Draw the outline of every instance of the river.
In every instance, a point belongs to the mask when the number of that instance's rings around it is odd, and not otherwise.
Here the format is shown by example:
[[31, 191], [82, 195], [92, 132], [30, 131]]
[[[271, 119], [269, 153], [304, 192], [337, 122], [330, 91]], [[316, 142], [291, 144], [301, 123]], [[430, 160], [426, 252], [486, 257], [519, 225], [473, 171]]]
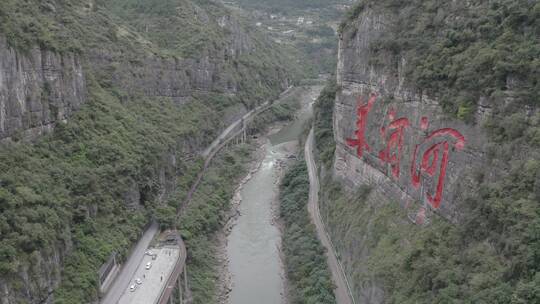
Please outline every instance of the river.
[[301, 101], [302, 106], [296, 114], [296, 119], [265, 139], [266, 143], [262, 148], [264, 152], [264, 157], [258, 169], [244, 185], [240, 191], [241, 201], [238, 207], [240, 214], [228, 237], [226, 250], [232, 283], [232, 290], [229, 296], [229, 304], [278, 304], [286, 302], [286, 282], [283, 264], [280, 257], [281, 237], [279, 228], [274, 223], [276, 202], [278, 195], [280, 165], [290, 156], [296, 154], [298, 147], [297, 141], [303, 130], [303, 126], [312, 115], [311, 105], [313, 101], [319, 94], [322, 86], [314, 86], [302, 94]]

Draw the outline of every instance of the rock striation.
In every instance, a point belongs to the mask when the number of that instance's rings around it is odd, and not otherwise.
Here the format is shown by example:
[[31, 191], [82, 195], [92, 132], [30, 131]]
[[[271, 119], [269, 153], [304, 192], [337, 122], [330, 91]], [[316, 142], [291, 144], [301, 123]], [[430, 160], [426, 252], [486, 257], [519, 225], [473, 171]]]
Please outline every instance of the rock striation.
[[[479, 171], [487, 179], [493, 180], [500, 176], [505, 164], [493, 159], [488, 162], [489, 141], [482, 123], [492, 114], [491, 101], [486, 97], [481, 97], [474, 117], [476, 124], [470, 124], [445, 114], [439, 100], [415, 87], [406, 77], [405, 72], [408, 63], [405, 56], [392, 54], [380, 57], [384, 62], [372, 63], [373, 52], [371, 45], [389, 30], [393, 20], [381, 12], [365, 7], [356, 19], [350, 21], [340, 35], [337, 74], [338, 91], [336, 95], [333, 125], [336, 149], [332, 175], [352, 192], [364, 185], [370, 185], [373, 192], [369, 196], [369, 205], [374, 208], [388, 204], [398, 204], [405, 208], [409, 218], [395, 220], [400, 223], [407, 221], [421, 225], [426, 223], [431, 216], [440, 216], [457, 225], [463, 217], [460, 206], [463, 206], [465, 194], [475, 192], [473, 178]], [[385, 289], [380, 280], [372, 276], [367, 266], [371, 248], [361, 240], [369, 237], [359, 235], [339, 245], [342, 262], [351, 277], [356, 300], [362, 303], [385, 303]], [[337, 238], [346, 238], [342, 234]]]
[[[263, 46], [235, 16], [226, 14], [215, 22], [227, 33], [221, 45], [202, 48], [196, 56], [187, 58], [155, 52], [138, 41], [129, 41], [133, 44], [115, 45], [108, 42], [102, 45], [86, 49], [79, 53], [55, 51], [37, 46], [28, 50], [16, 49], [9, 45], [5, 36], [0, 33], [0, 141], [34, 140], [53, 129], [57, 123], [66, 121], [87, 102], [91, 102], [91, 86], [96, 82], [102, 87], [118, 95], [126, 103], [133, 97], [154, 100], [162, 98], [179, 103], [188, 103], [197, 99], [192, 96], [218, 95], [237, 98], [225, 105], [220, 124], [225, 125], [247, 113], [249, 108], [265, 98], [251, 100], [245, 97], [259, 97], [246, 90], [271, 89], [277, 93], [289, 87], [292, 76], [287, 69], [271, 64], [263, 68], [250, 66], [246, 62], [246, 56], [259, 56]], [[19, 266], [17, 276], [0, 278], [0, 304], [25, 303], [53, 303], [55, 291], [62, 279], [62, 270], [65, 259], [72, 251], [73, 243], [69, 227], [65, 231], [51, 252], [42, 251], [33, 253], [33, 264]], [[197, 153], [204, 149], [208, 139], [191, 138], [182, 145], [184, 151], [169, 151], [150, 170], [151, 176], [143, 177], [156, 180], [157, 193], [141, 187], [140, 177], [131, 177], [122, 182], [125, 191], [120, 195], [128, 209], [144, 209], [144, 202], [151, 200], [165, 202], [177, 186], [177, 180], [182, 160], [176, 159], [178, 154], [193, 159]], [[213, 22], [202, 7], [197, 13], [207, 22]], [[97, 210], [88, 209], [89, 216], [97, 216]]]
[[15, 136], [26, 139], [32, 139], [52, 129], [55, 123], [65, 120], [81, 106], [86, 101], [86, 85], [81, 56], [74, 54], [59, 54], [36, 47], [29, 50], [16, 50], [7, 44], [5, 37], [0, 36], [0, 140], [4, 140]]
[[[357, 19], [344, 30], [340, 38], [337, 77], [338, 90], [336, 99], [334, 117], [334, 134], [337, 145], [334, 169], [334, 174], [352, 189], [364, 184], [370, 185], [388, 199], [408, 208], [427, 208], [455, 223], [459, 220], [459, 210], [460, 194], [467, 190], [472, 171], [483, 166], [487, 140], [480, 124], [471, 125], [445, 114], [437, 99], [408, 84], [403, 72], [407, 63], [403, 57], [399, 59], [395, 70], [387, 68], [393, 66], [389, 55], [387, 64], [375, 66], [370, 63], [371, 52], [370, 44], [382, 35], [389, 20], [367, 8]], [[477, 117], [481, 120], [490, 111], [489, 106], [479, 107]], [[371, 98], [372, 104], [368, 105]]]

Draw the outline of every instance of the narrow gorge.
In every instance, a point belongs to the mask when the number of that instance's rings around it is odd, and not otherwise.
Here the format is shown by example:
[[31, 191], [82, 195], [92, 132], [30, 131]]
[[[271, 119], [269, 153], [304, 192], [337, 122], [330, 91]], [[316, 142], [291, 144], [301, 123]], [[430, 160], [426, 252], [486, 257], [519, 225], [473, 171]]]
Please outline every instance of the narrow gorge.
[[540, 303], [540, 2], [533, 0], [485, 0], [463, 1], [421, 0], [1, 0], [0, 5], [0, 304], [212, 304], [293, 304], [474, 303], [517, 304]]
[[[298, 78], [302, 69], [284, 63], [289, 56], [262, 35], [249, 29], [241, 19], [218, 3], [198, 3], [187, 1], [72, 1], [3, 1], [0, 7], [2, 18], [0, 22], [0, 95], [2, 152], [1, 172], [2, 196], [1, 200], [0, 281], [1, 303], [96, 303], [98, 299], [98, 268], [114, 253], [120, 262], [128, 256], [130, 247], [149, 220], [154, 217], [166, 226], [201, 165], [199, 154], [222, 128], [265, 100], [275, 98]], [[184, 39], [174, 32], [180, 28], [193, 30], [192, 42], [184, 46], [165, 43]], [[142, 23], [129, 23], [138, 18], [148, 24], [141, 30]], [[157, 20], [173, 22], [174, 28]], [[194, 54], [190, 49], [196, 45], [198, 49]]]

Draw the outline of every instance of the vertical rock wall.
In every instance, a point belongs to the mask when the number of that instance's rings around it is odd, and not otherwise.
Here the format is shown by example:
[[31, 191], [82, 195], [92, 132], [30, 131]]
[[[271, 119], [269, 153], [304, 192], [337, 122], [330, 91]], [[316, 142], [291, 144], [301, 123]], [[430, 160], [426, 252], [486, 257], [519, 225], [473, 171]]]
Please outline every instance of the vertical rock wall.
[[[341, 34], [337, 76], [339, 90], [337, 94], [334, 117], [334, 133], [337, 143], [334, 174], [341, 179], [352, 189], [364, 183], [370, 185], [390, 200], [407, 208], [427, 208], [454, 222], [458, 221], [460, 194], [467, 189], [472, 171], [482, 166], [487, 140], [479, 124], [471, 125], [445, 115], [437, 100], [408, 85], [402, 72], [406, 63], [405, 59], [396, 60], [389, 54], [386, 63], [377, 68], [370, 63], [371, 54], [370, 43], [382, 34], [388, 21], [384, 16], [367, 9]], [[480, 108], [479, 119], [490, 109]]]
[[[105, 45], [101, 48], [87, 49], [80, 55], [69, 53], [61, 54], [35, 47], [29, 50], [18, 50], [11, 48], [0, 32], [0, 141], [27, 139], [31, 140], [52, 129], [56, 123], [69, 119], [87, 100], [87, 77], [93, 76], [103, 87], [118, 89], [122, 94], [152, 97], [164, 97], [180, 103], [188, 102], [195, 93], [220, 93], [230, 96], [240, 93], [248, 87], [263, 84], [278, 91], [289, 86], [289, 73], [277, 65], [264, 70], [242, 64], [242, 56], [251, 55], [264, 50], [258, 48], [258, 43], [239, 21], [231, 16], [223, 16], [217, 23], [228, 32], [225, 47], [199, 51], [197, 58], [181, 58], [170, 56], [163, 56], [139, 50], [123, 50], [116, 46]], [[51, 252], [40, 251], [32, 253], [32, 264], [19, 265], [17, 274], [12, 277], [0, 277], [0, 304], [25, 303], [53, 303], [54, 291], [61, 282], [62, 265], [72, 248], [71, 235], [67, 226], [66, 231]], [[140, 185], [140, 178], [135, 177], [125, 182], [125, 189], [122, 198], [128, 208], [142, 208], [143, 201], [154, 199], [162, 203], [175, 190], [180, 162], [176, 160], [177, 155], [192, 156], [204, 148], [205, 139], [193, 138], [184, 144], [186, 151], [171, 151], [162, 157], [161, 161], [153, 165], [151, 173], [158, 184], [158, 193], [154, 193], [154, 189], [143, 189]], [[227, 124], [246, 113], [246, 105], [238, 103], [223, 111], [222, 123]], [[245, 101], [253, 104], [257, 101]]]
[[57, 54], [53, 52], [40, 49], [36, 47], [26, 51], [16, 50], [8, 46], [5, 38], [0, 35], [0, 141], [14, 136], [27, 139], [32, 139], [52, 128], [56, 122], [65, 120], [85, 102], [86, 88], [80, 57], [74, 54]]
[[[466, 194], [470, 197], [481, 192], [482, 187], [507, 178], [513, 162], [531, 158], [532, 152], [528, 143], [518, 142], [524, 137], [509, 138], [507, 142], [501, 143], [489, 138], [484, 123], [496, 118], [506, 121], [499, 113], [508, 113], [524, 121], [538, 114], [538, 109], [533, 106], [517, 106], [515, 94], [525, 87], [507, 75], [505, 89], [499, 96], [481, 96], [472, 103], [477, 105], [473, 122], [467, 123], [444, 112], [436, 92], [429, 94], [417, 88], [406, 75], [405, 70], [411, 70], [406, 59], [419, 54], [407, 54], [398, 46], [393, 53], [384, 53], [377, 43], [386, 43], [399, 32], [399, 25], [384, 6], [366, 5], [358, 16], [348, 22], [340, 36], [337, 75], [338, 90], [336, 96], [333, 126], [336, 143], [333, 176], [350, 190], [351, 196], [364, 185], [369, 185], [372, 191], [362, 199], [363, 207], [353, 205], [343, 211], [342, 200], [334, 210], [331, 198], [325, 201], [329, 215], [330, 230], [346, 271], [350, 276], [354, 294], [358, 303], [385, 303], [385, 292], [392, 293], [391, 287], [384, 286], [385, 278], [377, 278], [375, 259], [386, 253], [390, 257], [380, 263], [391, 261], [393, 253], [372, 243], [378, 238], [395, 236], [376, 230], [381, 216], [390, 204], [400, 205], [405, 211], [398, 215], [394, 211], [384, 214], [387, 227], [401, 227], [405, 230], [434, 229], [429, 223], [430, 218], [443, 218], [458, 226], [463, 224], [466, 210], [474, 210], [471, 201], [479, 204], [480, 200], [465, 200]], [[348, 211], [360, 217], [357, 221], [348, 219], [336, 224], [335, 213]], [[509, 104], [517, 107], [512, 111], [503, 111]], [[403, 245], [412, 239], [401, 239]], [[401, 256], [396, 252], [396, 260]]]

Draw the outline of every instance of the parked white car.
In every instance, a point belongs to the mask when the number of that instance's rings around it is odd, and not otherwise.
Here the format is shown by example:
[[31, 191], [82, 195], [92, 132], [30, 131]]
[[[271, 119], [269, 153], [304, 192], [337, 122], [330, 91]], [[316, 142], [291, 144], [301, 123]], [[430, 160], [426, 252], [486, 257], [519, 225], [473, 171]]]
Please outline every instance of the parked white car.
[[141, 285], [142, 284], [142, 280], [139, 278], [138, 277], [135, 281], [136, 284]]
[[150, 262], [147, 263], [145, 268], [148, 270], [152, 267], [152, 263]]
[[130, 292], [134, 292], [137, 288], [138, 287], [134, 284], [132, 285], [131, 285], [129, 289], [130, 289]]

